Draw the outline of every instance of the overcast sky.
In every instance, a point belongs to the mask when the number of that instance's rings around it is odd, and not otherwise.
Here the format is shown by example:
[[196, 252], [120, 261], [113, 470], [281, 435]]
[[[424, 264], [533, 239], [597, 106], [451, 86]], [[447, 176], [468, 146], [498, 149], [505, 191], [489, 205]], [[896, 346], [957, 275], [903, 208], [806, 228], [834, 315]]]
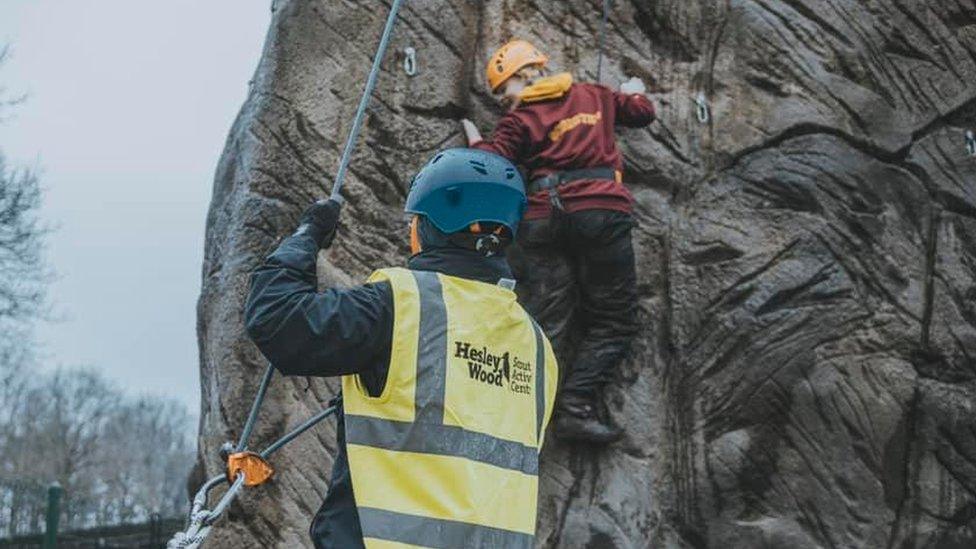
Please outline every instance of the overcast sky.
[[46, 351], [43, 367], [89, 365], [98, 368], [132, 392], [173, 395], [197, 410], [199, 401], [198, 362], [195, 328], [195, 306], [199, 291], [205, 218], [215, 167], [231, 124], [246, 95], [247, 85], [257, 63], [270, 16], [270, 0], [168, 0], [151, 2], [130, 0], [1, 0], [0, 5], [0, 41], [12, 45], [12, 58], [0, 70], [0, 84], [13, 93], [27, 93], [29, 97], [0, 128], [0, 146], [11, 164], [40, 167], [45, 194], [43, 217], [59, 227], [49, 240], [48, 259], [59, 277], [50, 290], [54, 305], [65, 320], [38, 326], [37, 334]]

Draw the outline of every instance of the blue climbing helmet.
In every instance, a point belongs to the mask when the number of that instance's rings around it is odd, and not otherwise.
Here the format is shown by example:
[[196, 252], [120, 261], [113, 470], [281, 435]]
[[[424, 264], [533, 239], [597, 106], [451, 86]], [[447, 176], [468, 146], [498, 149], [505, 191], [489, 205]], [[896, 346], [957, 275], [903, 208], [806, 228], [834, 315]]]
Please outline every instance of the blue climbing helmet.
[[447, 234], [457, 233], [476, 223], [498, 223], [508, 228], [514, 237], [527, 203], [523, 179], [514, 165], [506, 159], [496, 154], [469, 148], [451, 148], [438, 153], [413, 177], [404, 212], [424, 216], [440, 231]]

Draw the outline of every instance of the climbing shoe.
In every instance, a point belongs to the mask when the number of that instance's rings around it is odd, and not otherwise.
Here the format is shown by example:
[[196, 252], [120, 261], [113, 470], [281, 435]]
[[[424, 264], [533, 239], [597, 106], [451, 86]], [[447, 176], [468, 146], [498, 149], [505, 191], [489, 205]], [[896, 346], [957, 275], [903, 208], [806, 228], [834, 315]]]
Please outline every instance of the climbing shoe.
[[618, 440], [623, 436], [623, 430], [600, 420], [597, 414], [595, 405], [588, 399], [567, 394], [560, 403], [555, 423], [554, 435], [561, 440], [597, 444], [609, 444]]

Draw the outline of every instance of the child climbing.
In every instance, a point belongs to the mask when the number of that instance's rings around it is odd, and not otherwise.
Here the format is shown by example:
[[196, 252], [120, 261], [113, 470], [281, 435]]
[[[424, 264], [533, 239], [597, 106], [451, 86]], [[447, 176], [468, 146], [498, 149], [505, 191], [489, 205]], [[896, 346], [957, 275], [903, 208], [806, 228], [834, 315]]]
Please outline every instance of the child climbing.
[[[623, 431], [601, 418], [598, 404], [602, 388], [627, 355], [637, 330], [636, 313], [637, 304], [635, 262], [631, 240], [633, 196], [621, 181], [622, 160], [614, 136], [615, 126], [644, 127], [654, 121], [655, 109], [646, 96], [644, 83], [635, 77], [620, 86], [619, 92], [601, 85], [575, 82], [569, 73], [548, 75], [545, 68], [548, 58], [527, 41], [513, 39], [492, 55], [486, 69], [489, 88], [510, 109], [498, 122], [490, 138], [484, 140], [470, 119], [461, 120], [469, 146], [502, 155], [524, 168], [529, 176], [529, 205], [520, 227], [518, 252], [511, 257], [528, 310], [539, 320], [568, 369], [562, 388], [555, 424], [555, 435], [563, 439], [606, 444], [621, 438]], [[564, 362], [572, 344], [577, 346], [575, 362]]]

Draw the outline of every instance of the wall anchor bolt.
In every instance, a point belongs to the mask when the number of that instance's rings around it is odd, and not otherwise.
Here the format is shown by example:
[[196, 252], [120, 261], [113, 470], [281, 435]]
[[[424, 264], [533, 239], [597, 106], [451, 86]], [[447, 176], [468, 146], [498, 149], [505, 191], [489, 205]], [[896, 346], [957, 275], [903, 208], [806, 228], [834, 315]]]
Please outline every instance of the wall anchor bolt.
[[710, 117], [709, 107], [704, 92], [700, 92], [694, 99], [696, 107], [696, 115], [699, 122], [703, 124], [709, 123]]
[[417, 75], [417, 69], [416, 52], [415, 48], [408, 46], [403, 51], [405, 57], [404, 58], [403, 67], [406, 74], [411, 77]]

